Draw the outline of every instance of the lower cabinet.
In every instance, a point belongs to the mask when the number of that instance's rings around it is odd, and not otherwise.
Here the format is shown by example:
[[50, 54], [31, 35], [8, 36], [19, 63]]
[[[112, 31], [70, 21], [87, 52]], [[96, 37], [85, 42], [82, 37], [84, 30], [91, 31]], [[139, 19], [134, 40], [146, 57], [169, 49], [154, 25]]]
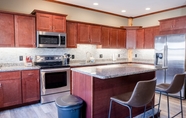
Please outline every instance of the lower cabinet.
[[12, 72], [1, 72], [0, 75], [0, 108], [2, 107], [6, 107], [15, 105], [20, 104], [22, 103], [21, 92], [21, 72], [19, 71], [16, 71]]
[[0, 72], [0, 108], [2, 108], [16, 105], [20, 105], [20, 104], [32, 102], [40, 100], [39, 77], [39, 70], [23, 70], [25, 71], [20, 71], [4, 72]]
[[34, 101], [38, 101], [40, 99], [40, 95], [39, 92], [40, 94], [39, 90], [40, 92], [39, 85], [39, 70], [24, 70], [26, 71], [22, 71], [22, 99], [23, 103], [26, 103]]

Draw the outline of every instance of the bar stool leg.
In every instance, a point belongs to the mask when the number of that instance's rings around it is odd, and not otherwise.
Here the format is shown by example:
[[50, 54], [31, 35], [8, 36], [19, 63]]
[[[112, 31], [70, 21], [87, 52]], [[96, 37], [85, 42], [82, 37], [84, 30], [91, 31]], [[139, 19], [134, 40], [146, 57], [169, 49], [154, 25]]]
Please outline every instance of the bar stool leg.
[[129, 108], [129, 112], [130, 118], [132, 118], [132, 107], [128, 106], [127, 107]]
[[145, 105], [143, 118], [145, 118], [146, 109], [146, 105]]
[[158, 110], [158, 112], [160, 112], [160, 108], [161, 96], [162, 93], [160, 91], [159, 95], [160, 93], [159, 97]]
[[182, 118], [183, 118], [183, 112], [182, 101], [181, 90], [180, 93], [180, 100], [181, 110], [181, 114]]
[[167, 95], [167, 104], [168, 114], [168, 118], [170, 118], [170, 114], [169, 105], [169, 97], [168, 93], [166, 93]]
[[110, 118], [111, 111], [112, 107], [112, 100], [110, 100], [110, 102], [109, 113], [108, 118]]
[[154, 107], [153, 102], [151, 102], [151, 106], [153, 118], [154, 118]]

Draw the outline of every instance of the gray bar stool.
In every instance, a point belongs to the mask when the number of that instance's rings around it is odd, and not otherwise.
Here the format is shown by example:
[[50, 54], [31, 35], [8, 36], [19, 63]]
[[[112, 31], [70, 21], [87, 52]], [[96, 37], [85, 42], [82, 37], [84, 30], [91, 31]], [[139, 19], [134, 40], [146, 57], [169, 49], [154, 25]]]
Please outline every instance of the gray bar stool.
[[[144, 116], [145, 118], [146, 106], [146, 105], [150, 103], [152, 100], [154, 96], [156, 84], [156, 79], [152, 79], [152, 80], [143, 81], [139, 81], [136, 85], [133, 91], [132, 92], [126, 93], [116, 96], [110, 98], [110, 105], [108, 118], [110, 118], [112, 106], [112, 101], [116, 102], [117, 103], [127, 107], [129, 110], [130, 118], [132, 118], [132, 107], [141, 107], [145, 106], [144, 112]], [[152, 112], [154, 115], [153, 105], [154, 106], [152, 101]], [[154, 116], [153, 114], [153, 118], [154, 118]]]
[[174, 117], [181, 113], [182, 118], [183, 118], [183, 110], [182, 103], [181, 90], [185, 81], [185, 74], [176, 74], [173, 79], [173, 80], [170, 84], [164, 83], [160, 84], [156, 86], [156, 92], [157, 90], [160, 94], [159, 96], [159, 100], [158, 104], [155, 105], [158, 105], [158, 111], [159, 111], [161, 99], [161, 94], [164, 93], [165, 93], [165, 94], [167, 97], [167, 104], [168, 114], [168, 118], [170, 118], [169, 102], [169, 94], [174, 94], [179, 92], [180, 93], [179, 100], [180, 98], [180, 103], [181, 111], [174, 115], [173, 117]]

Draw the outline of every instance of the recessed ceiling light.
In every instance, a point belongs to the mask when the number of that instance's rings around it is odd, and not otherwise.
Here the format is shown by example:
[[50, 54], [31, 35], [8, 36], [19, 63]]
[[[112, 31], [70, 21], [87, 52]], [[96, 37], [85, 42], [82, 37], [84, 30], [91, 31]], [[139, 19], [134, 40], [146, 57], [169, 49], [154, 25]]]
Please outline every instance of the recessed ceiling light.
[[126, 12], [126, 10], [122, 10], [121, 12]]
[[100, 5], [97, 3], [93, 3], [93, 5]]
[[146, 8], [146, 10], [150, 10], [150, 8]]

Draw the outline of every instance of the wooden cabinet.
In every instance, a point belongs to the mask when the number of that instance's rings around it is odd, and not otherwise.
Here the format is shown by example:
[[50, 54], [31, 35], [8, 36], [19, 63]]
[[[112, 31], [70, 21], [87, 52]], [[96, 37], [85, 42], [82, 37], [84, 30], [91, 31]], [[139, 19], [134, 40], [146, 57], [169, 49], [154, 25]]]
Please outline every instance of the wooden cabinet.
[[0, 47], [14, 47], [14, 19], [12, 14], [0, 13]]
[[160, 33], [161, 35], [172, 34], [176, 34], [185, 33], [186, 31], [186, 16], [183, 16], [179, 17], [171, 18], [169, 19], [159, 20], [160, 22]]
[[173, 29], [174, 19], [170, 19], [172, 20], [166, 20], [161, 22], [160, 20], [160, 31], [165, 31], [172, 30]]
[[36, 25], [37, 23], [36, 27], [37, 25], [37, 30], [42, 31], [57, 32], [67, 33], [66, 32], [66, 16], [68, 15], [58, 14], [52, 13], [41, 11], [36, 10], [32, 13], [36, 13], [36, 23], [37, 21]]
[[101, 44], [101, 26], [97, 25], [89, 25], [89, 33], [90, 37], [89, 35], [91, 42], [91, 44]]
[[143, 37], [145, 37], [144, 46], [145, 49], [150, 49], [154, 48], [154, 41], [153, 28], [145, 28], [144, 31], [145, 32], [145, 36]]
[[129, 49], [135, 49], [136, 45], [136, 30], [134, 29], [128, 29], [130, 30], [126, 30], [126, 48]]
[[35, 17], [29, 16], [17, 15], [13, 16], [15, 17], [15, 46], [18, 47], [35, 47], [36, 38], [35, 33]]
[[144, 29], [140, 28], [142, 29], [137, 29], [136, 32], [136, 49], [143, 49], [144, 47]]
[[114, 28], [110, 28], [109, 34], [110, 36], [109, 41], [110, 39], [110, 48], [116, 48], [118, 45], [118, 30]]
[[122, 29], [118, 29], [118, 46], [116, 47], [121, 48], [126, 48], [126, 31]]
[[145, 31], [144, 36], [144, 40], [145, 38], [144, 43], [144, 48], [147, 49], [154, 49], [154, 40], [157, 35], [159, 35], [159, 26], [156, 26], [152, 27], [144, 28], [144, 33]]
[[100, 44], [102, 44], [102, 48], [109, 48], [110, 46], [109, 33], [109, 27], [102, 27], [101, 30], [101, 39], [102, 43]]
[[95, 25], [86, 24], [82, 23], [78, 23], [78, 43], [87, 44], [101, 44], [101, 26]]
[[67, 25], [67, 48], [77, 48], [77, 36], [78, 38], [77, 29], [78, 31], [77, 23], [73, 22], [69, 22], [68, 20]]
[[12, 72], [0, 72], [0, 108], [5, 107], [11, 106], [19, 104], [21, 104], [22, 101], [21, 96], [21, 72], [19, 71], [14, 71]]
[[38, 101], [40, 98], [39, 80], [39, 70], [24, 70], [26, 71], [22, 71], [22, 97], [23, 103], [33, 102], [34, 101]]

